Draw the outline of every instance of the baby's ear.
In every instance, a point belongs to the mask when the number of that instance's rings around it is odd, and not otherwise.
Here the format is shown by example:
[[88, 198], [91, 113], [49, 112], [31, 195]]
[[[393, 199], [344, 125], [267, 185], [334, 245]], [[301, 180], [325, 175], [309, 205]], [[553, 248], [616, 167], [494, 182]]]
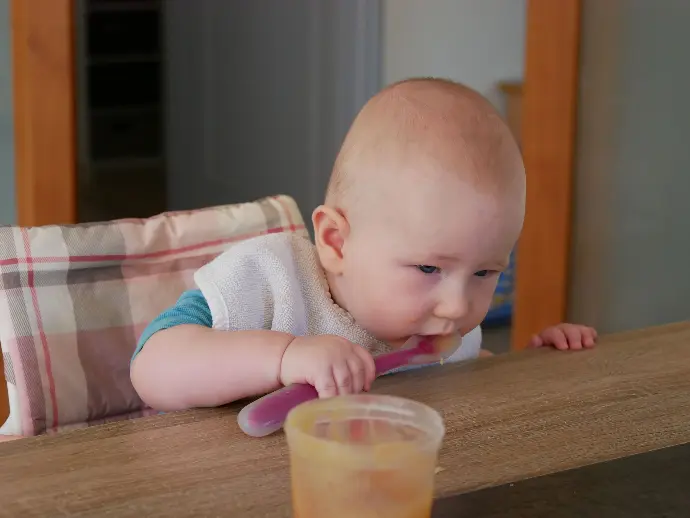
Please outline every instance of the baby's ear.
[[326, 271], [333, 274], [338, 274], [342, 273], [343, 263], [343, 245], [349, 233], [349, 223], [342, 212], [331, 207], [321, 205], [315, 209], [312, 215], [312, 219], [315, 236], [315, 243], [321, 264]]

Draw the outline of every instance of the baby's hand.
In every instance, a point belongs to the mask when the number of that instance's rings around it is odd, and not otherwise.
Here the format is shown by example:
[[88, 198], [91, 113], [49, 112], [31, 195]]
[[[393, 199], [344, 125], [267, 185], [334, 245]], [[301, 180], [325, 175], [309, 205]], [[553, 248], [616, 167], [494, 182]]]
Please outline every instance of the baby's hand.
[[286, 349], [281, 362], [280, 382], [284, 385], [295, 383], [307, 383], [313, 385], [321, 398], [368, 391], [375, 377], [375, 365], [371, 354], [364, 348], [340, 337], [328, 335], [300, 336], [295, 338]]
[[563, 323], [548, 328], [533, 337], [530, 342], [530, 347], [552, 346], [559, 350], [577, 350], [594, 347], [597, 339], [597, 333], [593, 328], [581, 325]]

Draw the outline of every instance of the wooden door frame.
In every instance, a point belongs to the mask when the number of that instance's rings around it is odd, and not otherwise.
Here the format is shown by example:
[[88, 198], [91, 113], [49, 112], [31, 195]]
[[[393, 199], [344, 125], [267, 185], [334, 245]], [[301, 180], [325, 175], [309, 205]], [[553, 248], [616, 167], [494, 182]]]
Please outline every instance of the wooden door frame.
[[77, 223], [76, 115], [75, 46], [75, 0], [10, 0], [11, 18], [15, 145], [15, 184], [17, 208], [17, 223], [24, 226]]
[[528, 0], [522, 114], [522, 149], [527, 177], [526, 217], [516, 256], [515, 280], [516, 284], [511, 344], [513, 349], [525, 348], [533, 334], [546, 327], [566, 320], [572, 219], [573, 176], [579, 79], [578, 59], [579, 55], [581, 0]]
[[[528, 0], [522, 139], [523, 150], [528, 178], [527, 216], [517, 255], [515, 307], [513, 322], [512, 343], [514, 348], [522, 348], [533, 333], [543, 327], [563, 320], [566, 315], [573, 165], [578, 73], [577, 63], [580, 27], [580, 0]], [[75, 0], [11, 0], [11, 17], [15, 139], [15, 179], [18, 223], [23, 226], [77, 223], [76, 90], [75, 67]], [[0, 399], [0, 423], [3, 416], [3, 401]]]

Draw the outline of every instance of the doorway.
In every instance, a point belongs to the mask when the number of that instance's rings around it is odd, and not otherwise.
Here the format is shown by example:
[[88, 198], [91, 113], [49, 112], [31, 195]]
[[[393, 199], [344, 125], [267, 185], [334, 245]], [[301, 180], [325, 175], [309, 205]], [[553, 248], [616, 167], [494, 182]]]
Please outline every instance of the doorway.
[[[574, 140], [580, 0], [526, 0], [524, 39], [525, 64], [522, 80], [520, 138], [528, 175], [527, 220], [517, 253], [511, 344], [520, 349], [535, 330], [565, 319], [569, 252], [572, 166]], [[30, 9], [23, 0], [11, 0], [13, 54], [16, 184], [18, 224], [37, 225], [79, 222], [78, 101], [76, 0], [32, 0]], [[304, 182], [310, 186], [295, 195], [303, 211], [307, 212], [324, 187], [333, 153], [346, 125], [364, 100], [386, 80], [365, 72], [382, 66], [372, 55], [389, 9], [409, 4], [413, 10], [415, 2], [382, 2], [380, 12], [375, 1], [327, 2], [304, 0], [302, 14], [287, 9], [276, 22], [292, 21], [311, 35], [301, 42], [310, 62], [320, 66], [350, 63], [355, 73], [354, 90], [342, 105], [332, 105], [328, 94], [337, 90], [347, 94], [337, 81], [320, 82], [306, 106], [313, 117], [312, 125], [287, 124], [282, 130], [321, 139], [314, 151], [292, 158], [295, 163], [307, 165]], [[232, 176], [224, 165], [223, 144], [218, 135], [237, 139], [231, 124], [218, 125], [218, 118], [199, 127], [197, 122], [217, 106], [202, 103], [194, 114], [182, 113], [189, 106], [182, 91], [170, 87], [165, 96], [179, 96], [177, 106], [195, 134], [207, 136], [193, 144], [180, 139], [172, 148], [175, 153], [196, 146], [197, 154], [175, 159], [165, 167], [178, 167], [192, 181], [187, 181], [191, 204], [216, 202], [200, 196], [196, 186], [205, 182], [209, 191], [218, 191], [220, 173]], [[241, 32], [251, 43], [252, 25], [237, 26], [234, 32], [220, 34], [223, 27], [213, 23], [223, 13], [211, 12], [202, 22], [212, 29], [203, 33], [213, 47], [223, 37], [230, 47]], [[342, 20], [349, 20], [350, 27], [360, 27], [369, 40], [348, 47], [348, 31], [343, 29]], [[247, 169], [251, 158], [268, 154], [262, 146], [246, 154], [241, 164]], [[207, 89], [223, 83], [217, 68], [211, 67]], [[166, 0], [166, 10], [193, 3], [184, 0]], [[290, 38], [276, 38], [266, 52], [282, 48]], [[189, 11], [183, 25], [189, 31], [195, 27], [194, 13]], [[233, 2], [251, 9], [260, 9], [262, 2]], [[317, 45], [319, 35], [332, 35], [330, 45]], [[274, 167], [274, 185], [281, 186], [281, 170]], [[234, 191], [239, 198], [252, 197], [246, 189]], [[181, 55], [189, 64], [199, 62], [192, 54]], [[183, 199], [169, 208], [187, 208]], [[209, 162], [207, 166], [188, 157], [193, 156]], [[208, 90], [203, 95], [220, 95], [218, 91]], [[123, 3], [145, 5], [149, 0]], [[117, 4], [108, 0], [99, 0], [102, 5]], [[218, 6], [231, 3], [194, 3]], [[287, 112], [280, 122], [291, 121]], [[260, 126], [246, 130], [261, 133]], [[198, 55], [209, 59], [208, 51]], [[480, 4], [495, 5], [496, 0]], [[224, 196], [222, 202], [235, 201]], [[251, 101], [243, 105], [250, 110]]]

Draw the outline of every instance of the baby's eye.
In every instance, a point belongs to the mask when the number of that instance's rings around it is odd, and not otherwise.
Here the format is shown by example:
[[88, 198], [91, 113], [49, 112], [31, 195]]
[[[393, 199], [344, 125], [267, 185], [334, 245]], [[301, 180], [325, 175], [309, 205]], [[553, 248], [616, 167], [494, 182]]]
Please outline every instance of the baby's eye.
[[416, 266], [422, 273], [427, 274], [431, 274], [439, 272], [441, 270], [438, 267], [429, 265], [418, 265]]
[[478, 277], [485, 277], [491, 272], [488, 270], [481, 270], [474, 273], [474, 275]]

